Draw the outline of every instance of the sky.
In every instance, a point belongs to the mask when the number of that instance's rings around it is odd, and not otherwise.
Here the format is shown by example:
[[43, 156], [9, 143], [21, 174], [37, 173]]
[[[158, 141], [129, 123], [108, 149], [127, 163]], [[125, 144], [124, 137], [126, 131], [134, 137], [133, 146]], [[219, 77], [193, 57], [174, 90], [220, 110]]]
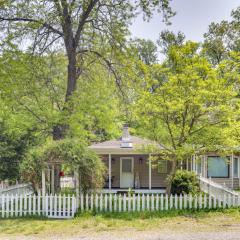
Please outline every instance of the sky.
[[175, 32], [182, 31], [186, 35], [186, 39], [196, 41], [198, 42], [203, 40], [203, 35], [208, 29], [209, 24], [212, 22], [219, 22], [222, 20], [227, 20], [231, 18], [230, 15], [232, 10], [237, 8], [240, 4], [240, 0], [172, 0], [171, 5], [172, 9], [178, 13], [171, 19], [172, 25], [167, 27], [162, 21], [162, 17], [160, 13], [156, 13], [150, 21], [151, 22], [144, 22], [141, 16], [137, 17], [130, 28], [133, 37], [143, 38], [148, 39], [155, 41], [157, 40], [160, 32], [165, 29], [168, 29]]

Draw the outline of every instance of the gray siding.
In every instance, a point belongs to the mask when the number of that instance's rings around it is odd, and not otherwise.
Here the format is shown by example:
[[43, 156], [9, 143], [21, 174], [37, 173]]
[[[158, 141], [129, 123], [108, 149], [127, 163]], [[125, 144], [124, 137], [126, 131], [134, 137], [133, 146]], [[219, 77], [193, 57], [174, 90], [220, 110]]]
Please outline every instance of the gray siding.
[[[112, 159], [112, 169], [111, 174], [113, 178], [112, 188], [119, 188], [120, 186], [120, 158], [123, 157], [133, 157], [134, 159], [134, 179], [137, 173], [139, 174], [140, 183], [140, 187], [143, 188], [148, 188], [149, 186], [149, 170], [148, 159], [148, 155], [112, 155], [111, 158], [115, 160], [113, 161]], [[166, 183], [167, 173], [163, 174], [158, 173], [157, 169], [153, 164], [152, 173], [152, 188], [164, 188], [166, 187]], [[106, 166], [108, 172], [108, 156], [103, 154], [102, 159]], [[168, 172], [170, 172], [170, 167], [171, 162], [168, 162]], [[142, 161], [139, 160], [141, 157]]]

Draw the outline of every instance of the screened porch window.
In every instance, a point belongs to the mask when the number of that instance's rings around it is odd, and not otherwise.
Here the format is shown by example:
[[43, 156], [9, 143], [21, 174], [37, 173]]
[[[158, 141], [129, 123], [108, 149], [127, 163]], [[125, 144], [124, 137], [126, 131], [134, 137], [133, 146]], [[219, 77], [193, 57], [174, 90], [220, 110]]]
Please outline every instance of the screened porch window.
[[167, 161], [165, 160], [159, 160], [158, 163], [158, 173], [167, 173]]
[[234, 169], [234, 177], [237, 178], [238, 176], [238, 166], [239, 162], [238, 158], [234, 158], [233, 167], [234, 167], [233, 171]]
[[201, 170], [202, 167], [201, 160], [199, 157], [196, 162], [196, 169], [198, 174], [201, 174], [202, 171]]
[[208, 177], [209, 177], [229, 178], [229, 168], [228, 159], [223, 157], [215, 156], [211, 156], [209, 157], [208, 158]]

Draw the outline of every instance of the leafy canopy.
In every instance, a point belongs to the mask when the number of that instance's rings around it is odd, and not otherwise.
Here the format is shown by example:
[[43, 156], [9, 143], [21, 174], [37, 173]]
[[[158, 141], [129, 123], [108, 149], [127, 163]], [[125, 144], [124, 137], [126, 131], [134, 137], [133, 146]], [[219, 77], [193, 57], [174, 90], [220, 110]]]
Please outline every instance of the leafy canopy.
[[151, 138], [153, 138], [166, 146], [166, 152], [170, 159], [185, 159], [186, 153], [191, 154], [199, 150], [216, 150], [217, 146], [227, 146], [232, 144], [229, 130], [227, 130], [231, 121], [236, 116], [234, 112], [238, 103], [237, 94], [233, 84], [229, 84], [229, 79], [219, 74], [218, 70], [213, 68], [204, 57], [199, 54], [199, 45], [192, 42], [188, 42], [180, 47], [173, 47], [168, 51], [167, 59], [162, 65], [154, 66], [145, 76], [146, 86], [139, 97], [137, 105], [137, 110], [138, 122], [141, 127], [141, 132]]

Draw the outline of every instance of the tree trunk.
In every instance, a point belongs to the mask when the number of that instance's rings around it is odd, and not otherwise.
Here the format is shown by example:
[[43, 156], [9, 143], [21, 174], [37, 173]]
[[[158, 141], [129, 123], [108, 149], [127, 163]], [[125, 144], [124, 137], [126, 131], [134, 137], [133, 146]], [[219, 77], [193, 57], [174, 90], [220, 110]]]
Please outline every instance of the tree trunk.
[[61, 188], [60, 183], [60, 177], [61, 165], [55, 165], [54, 174], [54, 189], [55, 193], [56, 193], [60, 192]]
[[177, 168], [177, 161], [175, 160], [173, 160], [171, 166], [171, 171], [168, 178], [166, 192], [169, 196], [171, 193], [171, 187], [173, 179], [175, 176]]
[[68, 55], [68, 62], [69, 60], [68, 69], [68, 76], [67, 89], [65, 99], [65, 103], [69, 101], [73, 93], [76, 89], [77, 74], [76, 59], [76, 51], [74, 48]]
[[[64, 106], [62, 110], [62, 112], [63, 110], [65, 115], [64, 118], [66, 118], [70, 116], [73, 110], [73, 104], [70, 103], [70, 101], [71, 97], [76, 89], [77, 76], [76, 57], [76, 53], [75, 49], [72, 49], [68, 55], [68, 71], [67, 88], [65, 97], [65, 101]], [[60, 140], [64, 138], [65, 138], [66, 135], [69, 128], [68, 123], [59, 123], [53, 127], [53, 140]]]

